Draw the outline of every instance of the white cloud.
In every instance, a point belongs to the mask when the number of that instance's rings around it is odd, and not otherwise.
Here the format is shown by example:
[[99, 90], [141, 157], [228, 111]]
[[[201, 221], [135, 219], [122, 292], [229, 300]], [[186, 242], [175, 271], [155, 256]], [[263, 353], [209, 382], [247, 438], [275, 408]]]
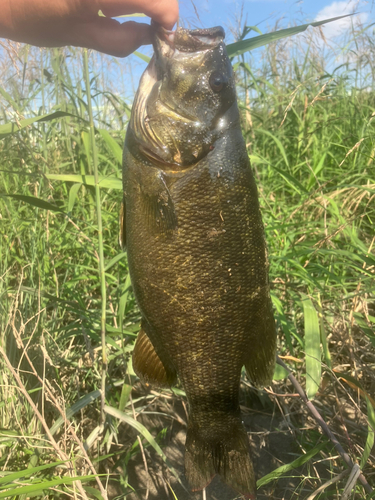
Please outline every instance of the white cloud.
[[324, 34], [328, 40], [340, 35], [351, 27], [352, 23], [356, 24], [357, 22], [364, 23], [368, 20], [368, 13], [363, 11], [365, 7], [364, 2], [350, 0], [348, 1], [335, 1], [321, 10], [319, 12], [315, 18], [315, 21], [318, 21], [354, 13], [355, 12], [359, 12], [356, 15], [329, 23], [323, 26]]

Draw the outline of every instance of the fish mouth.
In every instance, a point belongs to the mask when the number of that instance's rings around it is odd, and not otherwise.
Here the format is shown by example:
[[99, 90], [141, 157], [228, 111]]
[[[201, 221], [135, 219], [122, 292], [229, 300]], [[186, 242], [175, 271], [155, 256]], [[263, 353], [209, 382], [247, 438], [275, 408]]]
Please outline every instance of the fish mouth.
[[[174, 31], [167, 30], [157, 23], [152, 20], [151, 25], [154, 30], [153, 43], [156, 75], [157, 81], [162, 80], [168, 59], [177, 58], [184, 55], [184, 54], [202, 52], [215, 49], [225, 39], [225, 31], [221, 26], [192, 30], [188, 30], [183, 28], [179, 28]], [[189, 119], [191, 117], [184, 117]]]
[[156, 55], [169, 58], [174, 56], [178, 52], [194, 52], [212, 49], [219, 45], [225, 39], [225, 30], [220, 26], [209, 28], [190, 30], [179, 28], [173, 32], [165, 29], [157, 23], [152, 22], [152, 26], [154, 29], [154, 50]]

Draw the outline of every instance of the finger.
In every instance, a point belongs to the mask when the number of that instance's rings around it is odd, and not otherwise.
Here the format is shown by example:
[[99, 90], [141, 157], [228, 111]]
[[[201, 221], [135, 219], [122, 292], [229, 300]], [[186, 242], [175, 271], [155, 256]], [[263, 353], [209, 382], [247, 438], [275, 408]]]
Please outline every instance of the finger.
[[130, 0], [126, 1], [122, 0], [99, 0], [98, 4], [104, 15], [110, 17], [138, 13], [144, 13], [167, 29], [172, 29], [178, 18], [178, 0]]
[[142, 45], [148, 44], [152, 43], [152, 36], [150, 26], [146, 24], [133, 22], [131, 21], [121, 24], [114, 20], [109, 18], [99, 18], [92, 21], [84, 23], [78, 23], [72, 27], [70, 32], [66, 34], [66, 44], [71, 45], [90, 48], [107, 54], [119, 57], [125, 57]]
[[135, 51], [139, 46], [152, 43], [152, 34], [151, 27], [146, 24], [131, 21], [121, 24], [115, 20], [108, 18], [98, 17], [89, 21], [61, 22], [48, 27], [43, 23], [38, 30], [34, 24], [31, 29], [23, 29], [21, 32], [8, 37], [15, 41], [30, 44], [41, 47], [59, 47], [69, 45], [89, 48], [118, 57], [124, 57]]

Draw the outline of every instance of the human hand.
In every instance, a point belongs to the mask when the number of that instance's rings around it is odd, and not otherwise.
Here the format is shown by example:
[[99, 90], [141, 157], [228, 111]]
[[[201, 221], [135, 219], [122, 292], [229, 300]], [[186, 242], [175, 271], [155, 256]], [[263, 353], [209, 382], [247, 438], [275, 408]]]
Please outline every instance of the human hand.
[[[143, 13], [150, 17], [167, 29], [171, 29], [177, 20], [178, 14], [178, 5], [177, 0], [28, 0], [2, 0], [0, 15], [0, 37], [43, 47], [58, 47], [68, 45], [90, 48], [112, 55], [120, 57], [125, 57], [142, 45], [151, 43], [151, 29], [149, 25], [130, 21], [122, 24], [111, 18], [122, 15], [138, 13]], [[100, 9], [106, 17], [98, 17]]]

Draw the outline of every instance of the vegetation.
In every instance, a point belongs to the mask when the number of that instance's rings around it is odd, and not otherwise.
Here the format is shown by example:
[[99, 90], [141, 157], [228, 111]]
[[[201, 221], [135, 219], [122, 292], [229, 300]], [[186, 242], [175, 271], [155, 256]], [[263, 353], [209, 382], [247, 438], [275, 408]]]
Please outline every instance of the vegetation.
[[[132, 76], [110, 59], [78, 50], [43, 50], [10, 44], [4, 45], [0, 86], [1, 97], [0, 258], [0, 498], [135, 498], [134, 489], [141, 498], [189, 498], [174, 476], [181, 476], [181, 460], [170, 463], [163, 450], [167, 443], [166, 434], [173, 422], [185, 429], [184, 393], [178, 387], [161, 393], [141, 388], [132, 371], [130, 357], [140, 318], [131, 290], [126, 258], [118, 246], [118, 220], [121, 198], [121, 152], [130, 111], [129, 88], [118, 88]], [[270, 257], [272, 292], [279, 331], [279, 353], [295, 372], [353, 461], [358, 463], [371, 486], [375, 487], [374, 433], [375, 429], [375, 231], [375, 55], [371, 27], [353, 27], [337, 61], [327, 56], [332, 52], [318, 34], [307, 33], [301, 38], [280, 40], [261, 51], [234, 57], [245, 137], [259, 189]], [[348, 479], [344, 464], [309, 415], [280, 369], [276, 370], [273, 390], [255, 391], [243, 377], [243, 404], [270, 416], [263, 428], [263, 440], [282, 434], [294, 443], [287, 458], [279, 447], [260, 481], [260, 498], [340, 498]], [[139, 470], [151, 475], [155, 462], [164, 468], [157, 495], [148, 481], [141, 482]], [[354, 484], [352, 498], [369, 498], [360, 485]], [[250, 28], [242, 30], [237, 38], [249, 36]]]

